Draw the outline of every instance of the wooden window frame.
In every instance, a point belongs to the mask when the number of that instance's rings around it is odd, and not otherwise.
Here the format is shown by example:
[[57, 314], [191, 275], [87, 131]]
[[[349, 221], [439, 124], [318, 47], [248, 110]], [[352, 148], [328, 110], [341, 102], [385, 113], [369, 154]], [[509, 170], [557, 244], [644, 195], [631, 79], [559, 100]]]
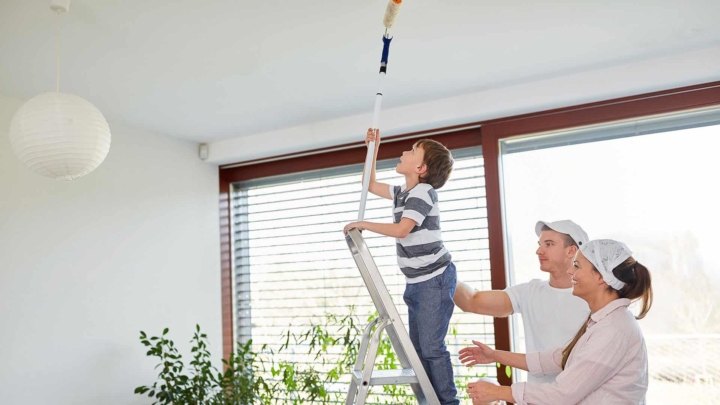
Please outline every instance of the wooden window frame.
[[[378, 160], [397, 157], [420, 137], [434, 139], [453, 149], [481, 146], [484, 160], [492, 289], [501, 290], [507, 287], [502, 207], [499, 166], [500, 153], [499, 142], [503, 139], [548, 131], [559, 130], [713, 106], [720, 105], [720, 81], [551, 110], [473, 123], [467, 125], [442, 128], [384, 138], [383, 145], [378, 154]], [[306, 151], [300, 154], [291, 154], [221, 166], [219, 170], [220, 193], [219, 197], [221, 245], [221, 271], [223, 355], [226, 359], [234, 349], [234, 315], [232, 244], [231, 183], [280, 175], [361, 163], [366, 159], [364, 141], [337, 146]], [[509, 318], [494, 318], [495, 346], [501, 350], [511, 350]], [[513, 380], [500, 371], [497, 378], [502, 385], [510, 385]]]

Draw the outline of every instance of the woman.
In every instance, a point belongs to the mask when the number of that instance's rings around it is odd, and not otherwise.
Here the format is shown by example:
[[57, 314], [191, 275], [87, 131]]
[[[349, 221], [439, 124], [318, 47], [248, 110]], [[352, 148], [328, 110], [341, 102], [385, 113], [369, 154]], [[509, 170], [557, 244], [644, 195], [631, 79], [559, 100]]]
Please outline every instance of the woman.
[[[573, 294], [585, 300], [591, 309], [591, 316], [566, 347], [542, 352], [523, 354], [494, 350], [479, 342], [472, 342], [477, 346], [460, 349], [460, 361], [467, 365], [499, 363], [526, 370], [535, 375], [560, 373], [553, 384], [514, 383], [511, 387], [501, 387], [482, 381], [468, 384], [467, 392], [476, 404], [497, 400], [503, 400], [521, 405], [542, 404], [644, 404], [648, 383], [648, 365], [646, 348], [641, 329], [636, 320], [645, 317], [652, 304], [651, 276], [648, 269], [633, 258], [626, 244], [611, 240], [594, 240], [581, 247], [568, 273], [572, 276]], [[635, 318], [627, 307], [636, 300], [642, 300], [641, 313]]]

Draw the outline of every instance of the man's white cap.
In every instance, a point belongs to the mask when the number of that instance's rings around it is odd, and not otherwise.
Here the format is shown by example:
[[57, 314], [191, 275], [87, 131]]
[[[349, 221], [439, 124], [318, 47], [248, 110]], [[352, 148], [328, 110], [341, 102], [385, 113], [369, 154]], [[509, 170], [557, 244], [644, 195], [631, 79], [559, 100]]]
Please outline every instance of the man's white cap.
[[574, 240], [578, 247], [582, 247], [583, 245], [588, 243], [589, 239], [587, 233], [577, 224], [570, 220], [562, 220], [553, 222], [543, 221], [538, 221], [535, 227], [536, 236], [540, 236], [543, 226], [546, 226], [555, 231], [560, 233], [569, 235]]

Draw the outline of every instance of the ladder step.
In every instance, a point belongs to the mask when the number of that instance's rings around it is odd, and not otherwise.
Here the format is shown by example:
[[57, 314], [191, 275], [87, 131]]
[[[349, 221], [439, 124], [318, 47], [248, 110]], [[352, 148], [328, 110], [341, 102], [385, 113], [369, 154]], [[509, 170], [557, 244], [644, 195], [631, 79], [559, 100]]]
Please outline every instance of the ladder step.
[[[373, 370], [369, 385], [373, 386], [378, 385], [411, 384], [415, 384], [419, 382], [413, 369], [409, 368], [407, 369], [383, 370]], [[363, 386], [363, 371], [354, 370], [353, 374], [358, 386]]]

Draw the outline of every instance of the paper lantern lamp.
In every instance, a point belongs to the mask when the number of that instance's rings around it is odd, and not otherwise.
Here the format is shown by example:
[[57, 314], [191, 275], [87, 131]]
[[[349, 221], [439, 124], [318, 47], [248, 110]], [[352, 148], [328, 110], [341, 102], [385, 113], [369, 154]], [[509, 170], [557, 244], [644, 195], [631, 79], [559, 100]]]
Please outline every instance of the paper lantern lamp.
[[37, 174], [60, 180], [73, 180], [88, 174], [100, 165], [107, 155], [110, 147], [111, 136], [108, 124], [101, 112], [89, 102], [77, 95], [55, 92], [49, 92], [34, 97], [21, 106], [12, 119], [10, 129], [10, 138], [13, 151], [22, 163]]

